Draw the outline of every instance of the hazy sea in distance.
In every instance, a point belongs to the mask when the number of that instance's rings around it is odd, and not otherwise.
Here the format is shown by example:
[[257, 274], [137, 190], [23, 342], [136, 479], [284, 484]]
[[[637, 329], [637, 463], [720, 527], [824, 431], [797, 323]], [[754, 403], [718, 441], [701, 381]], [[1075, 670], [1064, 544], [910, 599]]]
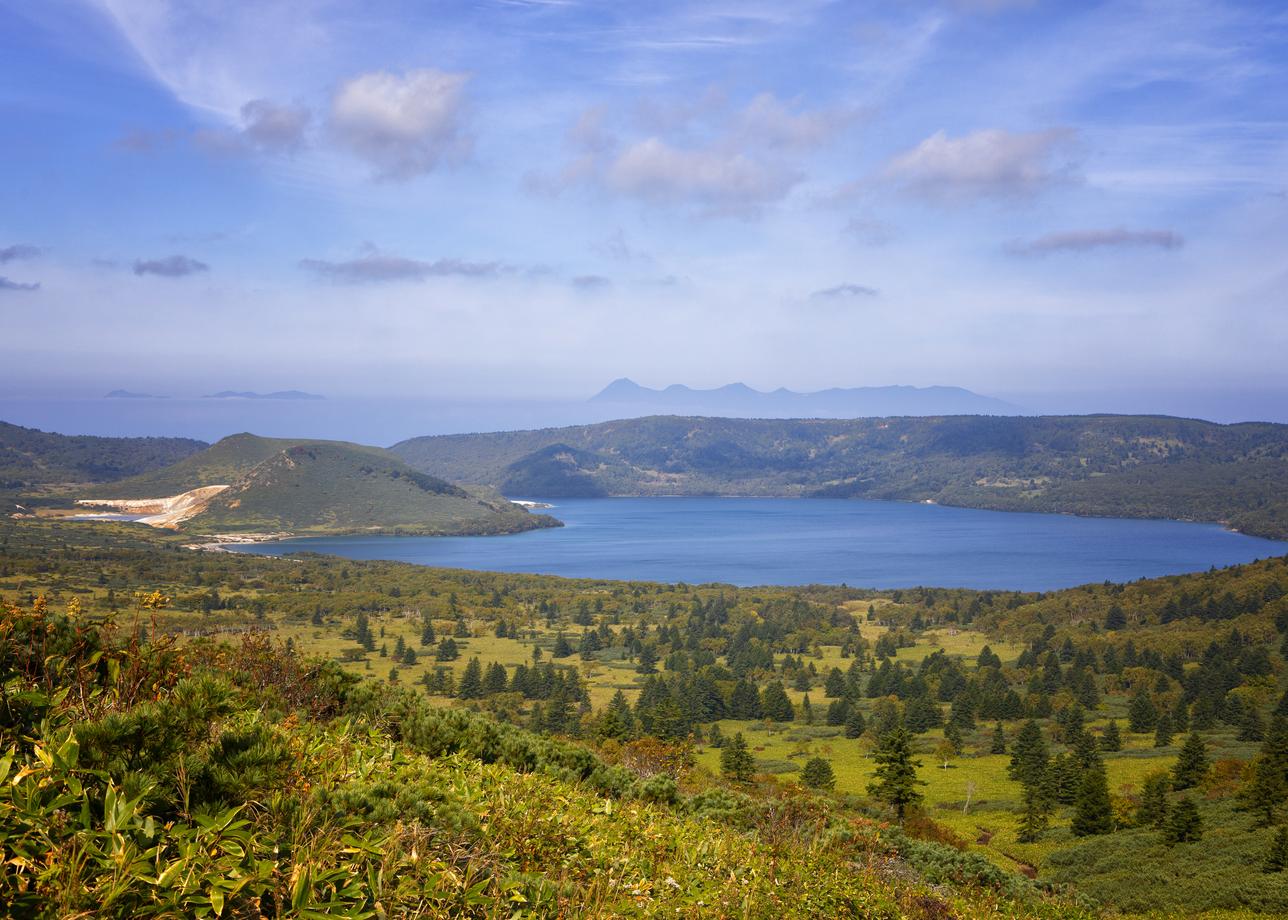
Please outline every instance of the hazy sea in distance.
[[1104, 580], [1123, 581], [1204, 570], [1288, 553], [1288, 543], [1246, 536], [1207, 524], [983, 511], [922, 504], [862, 500], [652, 497], [648, 498], [551, 499], [549, 513], [564, 521], [565, 527], [505, 536], [473, 537], [348, 536], [307, 538], [241, 547], [244, 551], [265, 554], [311, 551], [359, 559], [396, 560], [424, 565], [587, 578], [746, 585], [844, 584], [876, 588], [927, 586], [1044, 591]]

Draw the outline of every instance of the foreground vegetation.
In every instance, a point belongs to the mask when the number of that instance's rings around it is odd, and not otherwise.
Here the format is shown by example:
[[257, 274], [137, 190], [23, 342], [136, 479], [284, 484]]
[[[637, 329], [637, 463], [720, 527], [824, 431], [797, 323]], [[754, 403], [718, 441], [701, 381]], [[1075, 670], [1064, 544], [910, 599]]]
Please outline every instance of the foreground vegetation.
[[787, 420], [653, 417], [555, 429], [415, 438], [390, 448], [418, 469], [455, 481], [490, 484], [511, 495], [564, 496], [687, 494], [850, 497], [923, 501], [1011, 511], [1054, 511], [1089, 515], [1168, 518], [1222, 522], [1253, 535], [1288, 537], [1288, 496], [1282, 487], [1288, 472], [1288, 426], [1256, 423], [1229, 425], [1165, 417], [1101, 416], [1041, 417], [958, 417], [831, 420]]
[[[1161, 915], [1288, 912], [1288, 729], [1284, 689], [1284, 637], [1288, 630], [1288, 564], [1278, 559], [1208, 573], [1040, 594], [923, 589], [874, 593], [844, 588], [752, 588], [629, 583], [453, 571], [310, 556], [279, 559], [187, 552], [170, 539], [129, 526], [24, 522], [0, 526], [0, 594], [29, 612], [43, 594], [50, 610], [76, 609], [72, 623], [131, 622], [135, 590], [156, 588], [172, 601], [143, 615], [152, 644], [183, 661], [180, 674], [230, 674], [246, 707], [228, 726], [272, 710], [272, 731], [306, 732], [335, 764], [363, 737], [394, 764], [415, 761], [394, 785], [415, 788], [415, 771], [431, 771], [433, 788], [466, 789], [491, 852], [559, 844], [557, 854], [504, 869], [551, 883], [551, 866], [569, 866], [569, 839], [587, 859], [671, 834], [693, 852], [739, 852], [729, 863], [789, 860], [779, 879], [836, 878], [836, 911], [938, 916], [923, 893], [949, 903], [955, 916], [987, 916], [989, 911], [1076, 911], [1073, 899], [1094, 909]], [[697, 883], [699, 868], [663, 861], [652, 879], [672, 877], [694, 900], [634, 902], [597, 894], [602, 913], [649, 913], [664, 902], [691, 914], [741, 912]], [[544, 820], [588, 814], [586, 830], [527, 823], [527, 844], [499, 836], [487, 776], [502, 790], [522, 788]], [[242, 684], [284, 669], [318, 675], [305, 693], [331, 702], [268, 705]], [[416, 742], [404, 726], [424, 720], [436, 740], [459, 729], [458, 741]], [[576, 770], [548, 768], [538, 749], [581, 759]], [[110, 715], [83, 707], [67, 711], [64, 727]], [[750, 914], [793, 909], [756, 893]], [[523, 888], [537, 913], [559, 910]], [[624, 808], [637, 822], [613, 837]], [[495, 913], [503, 889], [485, 886]], [[93, 735], [76, 731], [82, 758]], [[903, 732], [903, 755], [889, 745]]]
[[[0, 626], [0, 719], [6, 751], [0, 757], [0, 841], [7, 871], [0, 883], [0, 911], [7, 915], [218, 916], [649, 916], [1076, 917], [1084, 913], [982, 870], [931, 844], [909, 845], [879, 825], [808, 793], [748, 794], [648, 757], [657, 748], [617, 749], [615, 763], [577, 744], [544, 738], [457, 710], [436, 710], [415, 694], [346, 677], [334, 664], [308, 661], [255, 635], [228, 646], [200, 642], [181, 648], [162, 638], [90, 621], [76, 603], [56, 613], [39, 597], [28, 609], [7, 604]], [[911, 866], [953, 866], [958, 884], [930, 886]], [[155, 592], [137, 599], [139, 613], [161, 613], [167, 599]]]

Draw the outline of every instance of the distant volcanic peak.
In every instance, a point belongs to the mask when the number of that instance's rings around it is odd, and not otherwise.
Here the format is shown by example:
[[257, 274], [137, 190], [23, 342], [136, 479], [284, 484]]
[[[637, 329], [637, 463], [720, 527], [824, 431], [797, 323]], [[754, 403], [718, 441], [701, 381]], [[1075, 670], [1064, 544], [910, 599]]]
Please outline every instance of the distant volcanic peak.
[[321, 400], [326, 398], [322, 396], [298, 390], [290, 390], [261, 393], [253, 391], [238, 391], [226, 390], [206, 395], [202, 398], [215, 399], [241, 399], [264, 400]]

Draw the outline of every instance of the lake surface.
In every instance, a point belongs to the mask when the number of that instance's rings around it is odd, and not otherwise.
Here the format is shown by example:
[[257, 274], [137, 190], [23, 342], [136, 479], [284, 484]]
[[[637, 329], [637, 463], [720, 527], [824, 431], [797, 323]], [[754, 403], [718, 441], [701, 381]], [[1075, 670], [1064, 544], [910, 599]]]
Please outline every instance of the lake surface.
[[1234, 534], [1215, 525], [980, 511], [921, 504], [849, 500], [725, 498], [611, 498], [552, 500], [548, 512], [565, 522], [566, 527], [506, 536], [474, 537], [349, 536], [304, 538], [238, 547], [239, 551], [267, 554], [309, 551], [360, 559], [397, 560], [425, 565], [593, 578], [746, 585], [820, 583], [882, 588], [931, 586], [1046, 590], [1105, 580], [1121, 581], [1203, 570], [1288, 553], [1288, 543]]

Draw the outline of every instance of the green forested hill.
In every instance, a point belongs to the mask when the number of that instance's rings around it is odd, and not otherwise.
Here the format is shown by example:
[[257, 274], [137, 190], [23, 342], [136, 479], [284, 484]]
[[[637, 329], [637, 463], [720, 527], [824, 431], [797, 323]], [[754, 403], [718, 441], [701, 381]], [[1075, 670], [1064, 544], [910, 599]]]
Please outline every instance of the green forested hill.
[[883, 418], [846, 420], [769, 420], [670, 417], [666, 416], [545, 430], [414, 438], [390, 448], [413, 466], [459, 482], [482, 482], [512, 494], [550, 496], [673, 494], [765, 495], [920, 500], [991, 509], [1220, 521], [1255, 535], [1288, 537], [1288, 426], [1265, 423], [1226, 425], [1170, 417], [1132, 416]]
[[0, 492], [18, 492], [35, 488], [68, 484], [114, 481], [169, 466], [207, 447], [204, 442], [183, 438], [126, 438], [62, 435], [0, 422]]
[[276, 451], [213, 498], [202, 512], [184, 523], [184, 529], [199, 532], [245, 531], [336, 532], [374, 531], [428, 534], [484, 534], [522, 531], [558, 524], [549, 517], [532, 514], [498, 496], [479, 495], [413, 469], [391, 455], [359, 446], [337, 443], [298, 443]]
[[174, 495], [207, 485], [229, 485], [239, 480], [257, 466], [285, 450], [299, 446], [342, 446], [351, 451], [360, 452], [389, 461], [395, 458], [379, 448], [341, 442], [298, 439], [268, 438], [246, 433], [226, 437], [201, 451], [163, 468], [156, 469], [93, 491], [94, 497], [121, 499], [153, 498]]

